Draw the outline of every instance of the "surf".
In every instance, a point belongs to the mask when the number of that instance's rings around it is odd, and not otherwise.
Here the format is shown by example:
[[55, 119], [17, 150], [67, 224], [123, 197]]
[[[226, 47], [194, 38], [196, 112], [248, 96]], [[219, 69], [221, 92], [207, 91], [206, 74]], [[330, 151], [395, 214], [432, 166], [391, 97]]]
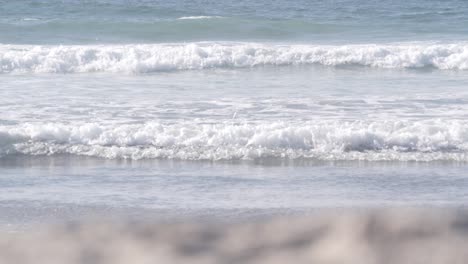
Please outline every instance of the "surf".
[[149, 122], [142, 124], [101, 125], [97, 123], [75, 124], [48, 123], [44, 124], [27, 123], [0, 127], [0, 153], [4, 156], [17, 154], [32, 155], [46, 155], [67, 154], [102, 157], [106, 158], [143, 159], [218, 160], [235, 160], [265, 158], [296, 159], [301, 158], [323, 160], [364, 160], [431, 161], [439, 160], [468, 161], [468, 123], [463, 121], [448, 120], [408, 122], [400, 121], [356, 121], [352, 122], [322, 121], [300, 123], [288, 122], [274, 122], [238, 123], [225, 122], [210, 124], [200, 124], [187, 122], [171, 124], [159, 122]]
[[265, 66], [282, 67], [292, 67], [302, 65], [320, 65], [326, 67], [352, 66], [394, 69], [412, 69], [431, 68], [443, 70], [468, 70], [468, 43], [464, 42], [441, 44], [428, 42], [416, 43], [379, 44], [342, 45], [315, 45], [297, 44], [293, 45], [279, 44], [233, 42], [197, 42], [190, 43], [143, 44], [109, 45], [0, 45], [0, 73], [4, 74], [13, 73], [78, 73], [111, 72], [133, 74], [151, 73], [165, 71], [199, 70], [223, 68], [249, 68]]

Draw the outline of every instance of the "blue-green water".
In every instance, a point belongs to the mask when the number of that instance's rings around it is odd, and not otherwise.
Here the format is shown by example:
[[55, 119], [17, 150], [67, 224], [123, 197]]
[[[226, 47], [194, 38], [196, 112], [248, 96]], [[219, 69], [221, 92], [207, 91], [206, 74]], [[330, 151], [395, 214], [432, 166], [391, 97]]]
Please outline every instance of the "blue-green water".
[[468, 31], [468, 2], [461, 0], [435, 1], [406, 1], [402, 0], [388, 1], [337, 0], [333, 1], [302, 0], [284, 1], [238, 1], [231, 0], [215, 1], [124, 1], [120, 0], [114, 1], [55, 1], [51, 0], [29, 1], [0, 1], [0, 43], [47, 44], [128, 43], [140, 43], [226, 40], [233, 41], [277, 41], [286, 42], [297, 41], [304, 42], [331, 43], [403, 41], [439, 40], [466, 40]]

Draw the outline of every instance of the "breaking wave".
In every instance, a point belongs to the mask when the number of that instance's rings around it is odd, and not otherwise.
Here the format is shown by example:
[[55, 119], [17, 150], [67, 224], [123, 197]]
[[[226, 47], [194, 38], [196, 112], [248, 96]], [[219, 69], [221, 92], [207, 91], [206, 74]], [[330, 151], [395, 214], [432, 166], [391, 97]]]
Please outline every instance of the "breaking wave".
[[171, 159], [194, 160], [230, 160], [268, 158], [293, 159], [301, 158], [323, 160], [355, 160], [432, 161], [438, 160], [461, 161], [468, 161], [468, 122], [435, 120], [414, 122], [387, 121], [373, 122], [346, 122], [328, 121], [297, 124], [282, 122], [273, 123], [269, 122], [247, 124], [220, 123], [216, 124], [203, 124], [185, 123], [171, 124], [153, 123], [125, 125], [73, 124], [25, 124], [0, 126], [0, 156], [17, 154], [34, 155], [43, 155], [66, 154], [92, 156], [113, 159]]
[[80, 45], [60, 46], [0, 45], [0, 73], [71, 73], [104, 72], [145, 73], [162, 71], [193, 70], [216, 68], [244, 68], [264, 66], [311, 65], [338, 66], [349, 65], [364, 66], [380, 68], [431, 68], [447, 70], [468, 70], [468, 43], [437, 44], [429, 43], [353, 45], [332, 46], [328, 45], [282, 45], [251, 43], [208, 42], [197, 43], [128, 45]]

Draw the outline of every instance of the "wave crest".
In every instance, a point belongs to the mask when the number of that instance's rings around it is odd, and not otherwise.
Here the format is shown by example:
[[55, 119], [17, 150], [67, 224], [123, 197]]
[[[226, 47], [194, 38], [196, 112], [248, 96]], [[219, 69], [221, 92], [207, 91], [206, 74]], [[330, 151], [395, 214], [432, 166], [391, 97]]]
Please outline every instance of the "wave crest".
[[40, 46], [10, 45], [0, 45], [0, 73], [24, 72], [45, 73], [121, 72], [134, 73], [144, 73], [177, 70], [196, 70], [214, 68], [244, 68], [262, 66], [309, 65], [315, 64], [329, 66], [354, 65], [381, 68], [419, 68], [430, 67], [447, 70], [468, 70], [468, 44], [464, 43], [446, 44], [448, 45], [424, 43], [414, 44], [368, 45], [349, 45], [339, 46], [317, 45], [280, 45], [249, 43], [222, 43], [206, 42], [204, 43], [170, 44], [126, 45]]
[[155, 158], [193, 160], [224, 160], [270, 158], [284, 158], [288, 159], [305, 158], [324, 160], [373, 160], [424, 161], [441, 160], [468, 161], [468, 123], [460, 121], [444, 121], [418, 122], [338, 122], [334, 121], [308, 122], [301, 124], [291, 124], [282, 122], [272, 123], [242, 124], [223, 123], [217, 124], [171, 124], [151, 123], [136, 125], [110, 125], [88, 124], [77, 125], [55, 124], [26, 124], [0, 127], [0, 154], [7, 155], [13, 154], [42, 155], [64, 154], [85, 155], [109, 158], [127, 158], [132, 159]]

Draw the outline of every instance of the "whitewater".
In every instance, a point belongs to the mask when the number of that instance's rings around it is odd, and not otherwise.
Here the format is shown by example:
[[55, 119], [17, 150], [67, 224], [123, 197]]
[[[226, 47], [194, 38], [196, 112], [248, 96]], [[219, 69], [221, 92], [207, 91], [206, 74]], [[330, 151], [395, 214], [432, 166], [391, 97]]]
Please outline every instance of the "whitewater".
[[291, 66], [304, 65], [343, 66], [349, 65], [382, 68], [433, 68], [445, 70], [468, 70], [468, 43], [460, 43], [437, 44], [429, 43], [378, 44], [334, 46], [320, 45], [282, 45], [251, 43], [207, 43], [169, 44], [133, 45], [45, 46], [9, 45], [0, 45], [0, 73], [7, 73], [29, 72], [34, 73], [74, 73], [99, 72], [148, 73], [162, 71], [187, 70], [196, 70], [216, 68], [245, 68], [263, 66]]
[[432, 161], [437, 160], [468, 161], [468, 123], [461, 121], [445, 122], [440, 120], [429, 122], [374, 122], [370, 123], [358, 122], [309, 122], [301, 124], [276, 123], [244, 124], [217, 124], [213, 125], [187, 124], [164, 125], [159, 123], [136, 125], [102, 126], [95, 124], [85, 124], [77, 126], [51, 123], [41, 125], [25, 124], [18, 126], [0, 126], [0, 152], [4, 155], [13, 155], [17, 154], [36, 155], [71, 154], [111, 158], [128, 158], [132, 159], [159, 158], [190, 160], [252, 159], [259, 158], [306, 158], [324, 160], [388, 160], [411, 161]]

